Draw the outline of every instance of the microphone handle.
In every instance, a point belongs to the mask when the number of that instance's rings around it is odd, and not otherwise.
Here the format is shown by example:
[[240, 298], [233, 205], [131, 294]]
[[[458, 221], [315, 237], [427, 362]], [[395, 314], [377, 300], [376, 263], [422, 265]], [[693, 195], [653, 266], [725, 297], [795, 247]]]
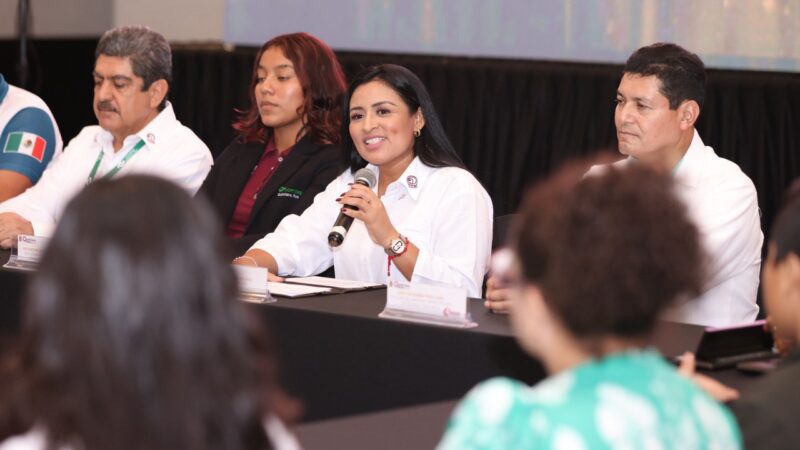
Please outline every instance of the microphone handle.
[[[334, 224], [333, 228], [340, 227], [344, 227], [348, 231], [351, 225], [354, 219], [352, 217], [342, 214], [341, 213], [337, 220]], [[353, 209], [357, 210], [358, 208], [348, 205], [343, 206], [349, 209]]]
[[[353, 218], [340, 212], [339, 216], [333, 226], [331, 231], [328, 236], [328, 242], [330, 247], [337, 247], [342, 244], [345, 237], [353, 221]], [[354, 182], [369, 187], [368, 183], [361, 179], [358, 179]], [[357, 210], [359, 209], [357, 207], [350, 205], [345, 205], [342, 207]]]

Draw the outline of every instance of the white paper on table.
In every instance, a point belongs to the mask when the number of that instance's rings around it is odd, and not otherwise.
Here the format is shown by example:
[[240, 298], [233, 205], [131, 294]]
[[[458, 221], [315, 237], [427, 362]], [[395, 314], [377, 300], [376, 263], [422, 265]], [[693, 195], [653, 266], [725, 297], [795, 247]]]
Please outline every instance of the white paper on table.
[[316, 276], [306, 277], [288, 278], [284, 279], [286, 283], [300, 284], [333, 288], [345, 290], [357, 290], [373, 288], [383, 286], [383, 285], [379, 283], [365, 282], [353, 280], [348, 280]]
[[268, 282], [270, 292], [274, 295], [288, 297], [296, 297], [314, 295], [331, 293], [332, 289], [330, 288], [297, 284], [276, 282]]
[[448, 286], [411, 283], [390, 282], [387, 291], [387, 302], [384, 310], [378, 317], [463, 328], [478, 326], [471, 319], [467, 310], [467, 304], [466, 289]]

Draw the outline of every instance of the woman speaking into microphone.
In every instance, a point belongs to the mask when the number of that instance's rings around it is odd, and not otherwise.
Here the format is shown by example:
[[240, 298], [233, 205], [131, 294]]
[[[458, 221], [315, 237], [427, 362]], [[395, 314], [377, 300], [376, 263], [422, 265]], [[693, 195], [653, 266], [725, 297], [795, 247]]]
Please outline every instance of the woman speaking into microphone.
[[[479, 182], [468, 172], [447, 137], [434, 109], [430, 96], [419, 79], [406, 68], [395, 65], [381, 65], [365, 69], [352, 80], [344, 101], [342, 154], [348, 168], [326, 188], [302, 214], [286, 216], [274, 231], [255, 243], [244, 255], [235, 259], [235, 263], [267, 267], [271, 273], [283, 276], [306, 276], [320, 273], [333, 265], [337, 278], [386, 283], [388, 279], [464, 287], [469, 296], [479, 297], [491, 250], [493, 208], [490, 198]], [[343, 226], [345, 216], [353, 219], [349, 227]]]

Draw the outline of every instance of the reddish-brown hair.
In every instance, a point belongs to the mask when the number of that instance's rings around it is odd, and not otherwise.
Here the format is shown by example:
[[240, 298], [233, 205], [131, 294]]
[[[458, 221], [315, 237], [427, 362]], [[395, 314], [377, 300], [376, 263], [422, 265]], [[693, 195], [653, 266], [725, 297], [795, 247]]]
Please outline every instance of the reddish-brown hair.
[[306, 33], [294, 33], [277, 36], [265, 43], [261, 48], [255, 58], [249, 89], [250, 106], [247, 110], [239, 111], [240, 116], [233, 126], [243, 142], [266, 142], [273, 130], [262, 123], [255, 97], [255, 91], [258, 64], [264, 52], [271, 47], [280, 48], [284, 54], [293, 64], [304, 94], [304, 101], [298, 113], [302, 119], [304, 125], [298, 135], [298, 139], [307, 132], [317, 145], [337, 144], [341, 143], [341, 114], [342, 100], [346, 87], [346, 80], [342, 69], [332, 49], [318, 38]]

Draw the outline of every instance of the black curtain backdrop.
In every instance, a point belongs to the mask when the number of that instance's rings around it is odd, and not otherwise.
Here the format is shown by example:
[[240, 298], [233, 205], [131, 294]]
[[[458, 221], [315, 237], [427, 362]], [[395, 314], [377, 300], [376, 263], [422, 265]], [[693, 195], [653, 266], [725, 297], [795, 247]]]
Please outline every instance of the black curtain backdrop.
[[[617, 148], [613, 123], [613, 102], [622, 66], [528, 61], [338, 52], [348, 76], [367, 65], [388, 62], [404, 65], [416, 73], [428, 88], [448, 134], [467, 165], [492, 195], [496, 216], [514, 212], [526, 185], [544, 176], [569, 158]], [[706, 103], [697, 126], [702, 137], [719, 155], [735, 162], [752, 178], [758, 191], [766, 234], [785, 190], [792, 179], [800, 174], [800, 73], [783, 73], [709, 70]], [[176, 46], [174, 50], [174, 80], [170, 95], [179, 119], [194, 130], [217, 155], [233, 137], [230, 125], [235, 118], [234, 109], [245, 107], [255, 48], [230, 49]], [[31, 43], [31, 89], [51, 106], [66, 141], [75, 136], [81, 127], [95, 122], [91, 107], [94, 40], [39, 40]], [[0, 41], [0, 70], [10, 82], [15, 83], [16, 41]]]

